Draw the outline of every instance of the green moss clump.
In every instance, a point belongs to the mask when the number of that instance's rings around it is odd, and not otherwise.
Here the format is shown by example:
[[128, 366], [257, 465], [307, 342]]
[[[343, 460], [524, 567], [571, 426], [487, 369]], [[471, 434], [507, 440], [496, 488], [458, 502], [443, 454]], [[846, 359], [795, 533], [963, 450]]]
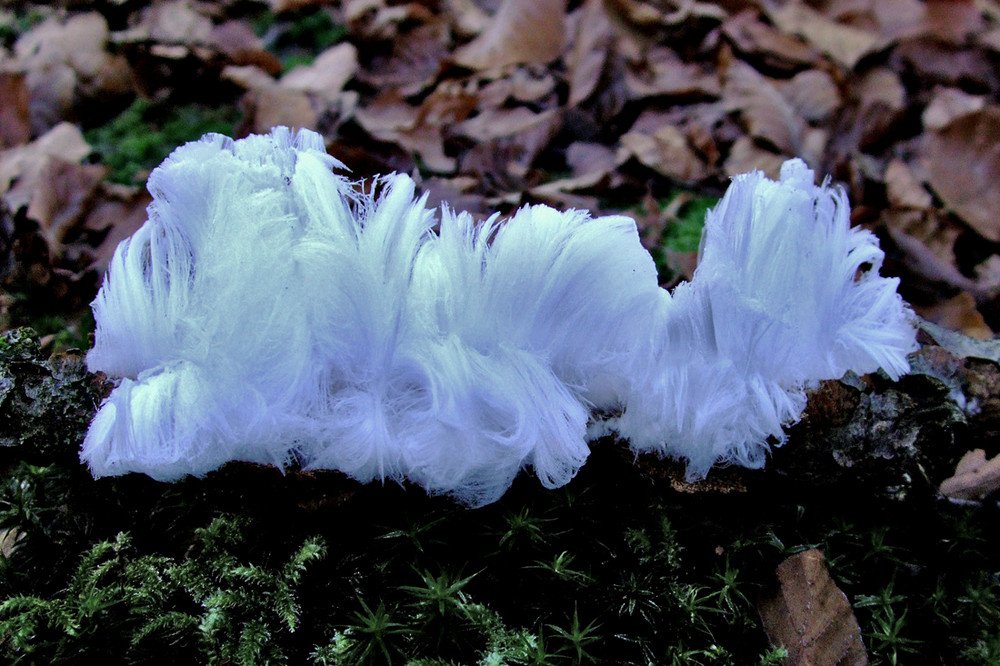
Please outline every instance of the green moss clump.
[[205, 133], [214, 132], [231, 135], [238, 120], [238, 112], [230, 107], [212, 109], [193, 104], [176, 107], [157, 107], [138, 97], [131, 105], [106, 125], [86, 131], [85, 137], [94, 149], [96, 157], [110, 168], [108, 179], [114, 182], [133, 185], [144, 182], [150, 171], [167, 157], [177, 146], [200, 137]]

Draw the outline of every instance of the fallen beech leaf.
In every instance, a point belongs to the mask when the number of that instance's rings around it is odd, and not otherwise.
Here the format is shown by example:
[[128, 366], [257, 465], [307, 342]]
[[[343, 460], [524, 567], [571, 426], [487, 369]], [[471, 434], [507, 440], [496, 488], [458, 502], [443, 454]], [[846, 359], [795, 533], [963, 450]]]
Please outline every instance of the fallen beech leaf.
[[959, 462], [956, 468], [955, 474], [942, 482], [939, 488], [940, 493], [949, 498], [965, 500], [980, 500], [986, 496], [1000, 489], [1000, 455], [986, 461], [984, 449], [976, 449], [966, 453]]
[[1000, 107], [992, 106], [960, 117], [939, 130], [927, 134], [923, 157], [930, 185], [946, 205], [983, 237], [994, 242], [1000, 241], [1000, 188], [996, 187], [1000, 179], [1000, 135], [996, 132], [1000, 124]]
[[836, 84], [829, 74], [817, 69], [812, 69], [801, 72], [788, 81], [779, 83], [778, 89], [798, 116], [809, 122], [823, 121], [830, 117], [842, 104], [840, 93]]
[[606, 64], [613, 41], [612, 27], [603, 8], [600, 0], [587, 0], [584, 4], [573, 16], [574, 27], [570, 50], [565, 60], [568, 72], [569, 96], [568, 105], [572, 107], [578, 105], [590, 96], [597, 87]]
[[103, 240], [94, 252], [94, 258], [90, 267], [98, 274], [103, 275], [119, 243], [140, 228], [147, 218], [147, 207], [153, 200], [146, 188], [104, 182], [101, 187], [97, 200], [82, 224], [88, 231], [103, 235]]
[[31, 132], [29, 118], [29, 91], [23, 74], [14, 72], [0, 72], [0, 149], [12, 147], [24, 144], [30, 140]]
[[[61, 123], [31, 143], [26, 145], [0, 151], [0, 191], [12, 211], [29, 203], [34, 188], [31, 182], [37, 179], [48, 157], [55, 157], [67, 161], [78, 161], [90, 154], [91, 150], [78, 127], [69, 123]], [[18, 191], [14, 193], [9, 192], [15, 180], [18, 181]]]
[[969, 292], [963, 291], [953, 297], [930, 306], [924, 306], [914, 305], [915, 311], [921, 316], [929, 321], [977, 340], [992, 340], [995, 334], [986, 323], [982, 315], [976, 308], [976, 300]]
[[500, 68], [515, 64], [547, 64], [562, 53], [565, 44], [566, 0], [503, 0], [501, 6], [484, 31], [472, 41], [457, 49], [454, 54], [454, 62], [471, 69], [482, 70]]
[[986, 104], [986, 97], [979, 95], [971, 95], [958, 88], [944, 87], [936, 90], [932, 99], [925, 109], [921, 117], [925, 128], [929, 130], [938, 130], [944, 127], [960, 116], [975, 112], [984, 108]]
[[285, 88], [311, 93], [329, 100], [334, 100], [339, 96], [345, 84], [355, 76], [358, 68], [357, 50], [355, 46], [346, 42], [334, 46], [321, 53], [312, 64], [295, 67], [280, 79], [279, 85]]
[[445, 30], [446, 24], [442, 22], [436, 22], [417, 27], [395, 37], [392, 51], [387, 57], [375, 58], [365, 69], [358, 71], [358, 79], [380, 90], [394, 89], [406, 96], [414, 96], [433, 86], [437, 81], [444, 61], [449, 57], [450, 53], [446, 45], [448, 37]]
[[39, 134], [53, 127], [62, 120], [74, 117], [78, 92], [84, 88], [98, 85], [111, 54], [105, 50], [110, 34], [106, 20], [97, 12], [88, 12], [65, 19], [51, 17], [19, 38], [14, 47], [17, 69], [26, 72], [26, 81], [30, 94], [30, 121], [33, 132]]
[[318, 116], [307, 94], [299, 90], [284, 87], [257, 66], [227, 66], [222, 73], [222, 78], [237, 84], [247, 90], [240, 104], [245, 115], [244, 122], [253, 132], [267, 132], [272, 127], [280, 125], [295, 127], [316, 127]]
[[828, 18], [817, 10], [813, 9], [800, 0], [790, 0], [779, 7], [768, 12], [768, 16], [781, 31], [798, 35], [818, 50], [828, 55], [839, 64], [847, 69], [853, 69], [860, 59], [880, 47], [882, 39], [878, 33], [843, 24]]
[[861, 666], [869, 662], [862, 640], [860, 628], [846, 597], [829, 576], [822, 551], [813, 549], [791, 556], [776, 568], [779, 588], [776, 594], [760, 601], [758, 608], [765, 630], [772, 645], [785, 647], [790, 653], [784, 664], [802, 666], [822, 665]]
[[628, 132], [621, 137], [620, 141], [622, 146], [644, 165], [672, 179], [682, 182], [693, 182], [708, 176], [707, 166], [691, 146], [686, 135], [674, 125], [664, 125], [656, 130], [652, 135], [636, 132]]
[[211, 19], [197, 10], [189, 0], [169, 0], [151, 4], [143, 13], [140, 23], [127, 33], [130, 38], [142, 38], [161, 43], [191, 45], [206, 43], [213, 28]]
[[888, 164], [885, 174], [886, 192], [889, 203], [893, 208], [924, 209], [930, 208], [932, 204], [932, 198], [929, 192], [924, 188], [906, 163], [898, 159], [894, 159]]
[[723, 103], [728, 111], [738, 110], [749, 134], [753, 137], [770, 143], [780, 152], [791, 155], [798, 155], [809, 161], [803, 150], [803, 137], [807, 125], [770, 80], [745, 63], [737, 61], [730, 66], [726, 76]]
[[820, 56], [801, 40], [777, 29], [773, 26], [762, 21], [759, 13], [752, 9], [747, 9], [727, 19], [722, 26], [722, 32], [730, 41], [738, 52], [769, 68], [791, 69], [804, 65], [814, 65]]
[[632, 69], [626, 70], [626, 86], [632, 99], [640, 99], [653, 96], [698, 97], [717, 98], [721, 92], [721, 86], [717, 75], [713, 72], [707, 72], [696, 64], [683, 62], [679, 56], [668, 48], [655, 48], [647, 52], [645, 66], [641, 74]]
[[29, 71], [29, 78], [32, 71], [58, 64], [68, 64], [80, 77], [91, 78], [98, 74], [108, 54], [105, 50], [110, 34], [106, 20], [97, 11], [74, 15], [64, 21], [56, 17], [50, 18], [23, 35], [17, 40], [14, 50], [20, 65]]
[[231, 19], [213, 27], [207, 39], [207, 44], [223, 56], [228, 63], [238, 66], [256, 66], [273, 76], [277, 76], [282, 71], [282, 65], [277, 56], [266, 50], [262, 39], [257, 36], [246, 22], [235, 19]]
[[760, 170], [769, 178], [773, 179], [780, 178], [780, 167], [788, 157], [784, 155], [780, 155], [756, 145], [752, 138], [744, 135], [738, 138], [731, 147], [730, 152], [723, 165], [723, 170], [725, 174], [731, 177], [754, 170]]
[[47, 157], [34, 184], [27, 210], [27, 217], [37, 223], [47, 243], [53, 264], [61, 256], [63, 243], [67, 233], [80, 222], [91, 205], [98, 188], [109, 170], [106, 166], [98, 164], [82, 165], [64, 161], [58, 158]]

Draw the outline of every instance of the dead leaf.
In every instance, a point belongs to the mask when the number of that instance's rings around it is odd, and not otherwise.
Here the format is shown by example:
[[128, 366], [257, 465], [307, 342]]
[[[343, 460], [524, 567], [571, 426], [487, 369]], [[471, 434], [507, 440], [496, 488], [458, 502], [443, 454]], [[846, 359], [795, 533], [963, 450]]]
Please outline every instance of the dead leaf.
[[390, 88], [395, 89], [405, 96], [417, 95], [435, 84], [442, 68], [442, 63], [451, 55], [446, 45], [447, 36], [445, 23], [437, 21], [425, 25], [421, 25], [393, 38], [393, 51], [386, 57], [376, 58], [365, 68], [358, 72], [358, 79], [383, 92]]
[[883, 43], [881, 36], [876, 32], [847, 25], [833, 20], [799, 0], [790, 0], [776, 8], [768, 10], [768, 18], [783, 32], [800, 36], [809, 44], [826, 54], [843, 67], [850, 70], [866, 55], [877, 50]]
[[243, 87], [247, 91], [241, 101], [241, 107], [245, 114], [244, 123], [248, 131], [259, 133], [268, 133], [273, 126], [280, 126], [316, 128], [318, 116], [308, 95], [301, 91], [283, 87], [265, 72], [256, 66], [227, 66], [222, 73], [222, 78]]
[[783, 153], [803, 157], [808, 162], [812, 161], [809, 156], [803, 154], [803, 139], [806, 128], [805, 122], [770, 80], [745, 63], [736, 60], [726, 74], [723, 103], [727, 110], [740, 112], [740, 116], [751, 137], [766, 141]]
[[503, 0], [501, 6], [484, 31], [473, 40], [456, 50], [453, 59], [457, 64], [476, 70], [498, 69], [515, 64], [548, 64], [562, 53], [565, 44], [566, 0]]
[[779, 30], [773, 26], [762, 21], [759, 13], [753, 9], [747, 9], [728, 18], [722, 25], [722, 32], [730, 41], [739, 53], [767, 68], [793, 69], [805, 65], [815, 64], [819, 55], [800, 39]]
[[145, 188], [110, 183], [104, 182], [102, 186], [96, 202], [87, 215], [82, 226], [102, 240], [94, 251], [94, 257], [90, 267], [99, 274], [103, 274], [110, 262], [119, 243], [134, 233], [147, 219], [147, 207], [152, 201], [152, 197]]
[[616, 167], [614, 151], [603, 144], [578, 141], [569, 145], [566, 150], [566, 163], [572, 170], [573, 176], [578, 177], [595, 173], [608, 174]]
[[668, 48], [655, 48], [648, 51], [641, 71], [630, 69], [626, 70], [626, 87], [632, 99], [661, 96], [692, 98], [716, 98], [721, 92], [721, 86], [717, 74], [705, 71], [697, 64], [683, 62], [678, 55]]
[[222, 55], [227, 63], [236, 66], [255, 66], [263, 70], [270, 75], [277, 76], [282, 71], [282, 64], [278, 57], [265, 49], [263, 40], [259, 38], [245, 21], [233, 19], [214, 26], [208, 36], [207, 45]]
[[778, 89], [798, 116], [809, 122], [821, 122], [827, 120], [842, 104], [841, 96], [837, 85], [829, 74], [821, 70], [811, 69], [800, 72], [789, 80], [778, 83]]
[[569, 89], [568, 105], [573, 108], [588, 98], [597, 87], [606, 64], [613, 41], [612, 27], [601, 4], [601, 0], [588, 0], [572, 15], [573, 29], [573, 37], [570, 50], [566, 57]]
[[966, 453], [957, 464], [955, 474], [942, 482], [939, 489], [942, 495], [950, 498], [964, 500], [979, 500], [1000, 489], [1000, 455], [986, 461], [984, 449], [976, 449]]
[[990, 340], [994, 339], [994, 333], [986, 323], [982, 315], [977, 309], [975, 298], [969, 292], [963, 291], [953, 297], [930, 306], [924, 306], [914, 305], [914, 309], [920, 316], [929, 321], [977, 340]]
[[773, 596], [760, 600], [758, 608], [765, 630], [772, 645], [785, 647], [790, 653], [784, 664], [800, 666], [861, 666], [868, 663], [859, 625], [847, 598], [830, 578], [822, 551], [812, 549], [789, 557], [777, 567], [778, 591]]
[[922, 153], [930, 185], [946, 205], [983, 237], [995, 242], [1000, 241], [1000, 188], [996, 187], [1000, 179], [1000, 134], [996, 131], [1000, 124], [1000, 107], [990, 106], [979, 111], [959, 117], [938, 131], [928, 133]]
[[346, 83], [354, 77], [358, 68], [357, 48], [346, 42], [332, 47], [317, 56], [312, 64], [295, 67], [280, 79], [279, 85], [285, 88], [310, 93], [331, 101], [339, 96]]
[[97, 11], [73, 15], [64, 20], [57, 17], [50, 18], [21, 36], [15, 44], [14, 51], [20, 66], [31, 72], [42, 68], [63, 64], [67, 65], [81, 77], [92, 78], [98, 74], [108, 54], [105, 50], [110, 34], [106, 20]]
[[942, 87], [935, 90], [934, 95], [922, 114], [922, 119], [925, 129], [938, 130], [944, 127], [957, 118], [964, 115], [978, 111], [984, 108], [986, 104], [986, 97], [982, 95], [971, 95], [958, 88]]
[[17, 146], [27, 143], [30, 139], [31, 133], [29, 115], [29, 91], [23, 74], [14, 72], [0, 72], [0, 149]]
[[707, 166], [691, 146], [686, 135], [674, 125], [664, 125], [651, 134], [631, 131], [624, 134], [620, 139], [621, 146], [644, 165], [674, 180], [687, 183], [699, 180], [707, 176]]
[[[26, 145], [0, 151], [0, 192], [11, 209], [15, 210], [28, 204], [36, 182], [40, 175], [48, 157], [55, 157], [67, 161], [78, 161], [90, 154], [91, 149], [84, 139], [78, 127], [69, 123], [61, 123], [31, 143]], [[18, 190], [14, 193], [8, 192], [17, 180]]]
[[728, 156], [723, 165], [723, 170], [727, 176], [733, 177], [740, 174], [756, 170], [762, 171], [767, 177], [775, 180], [779, 179], [781, 166], [790, 156], [778, 154], [760, 147], [748, 136], [741, 136], [732, 145]]
[[26, 83], [30, 93], [30, 121], [33, 134], [40, 134], [55, 126], [60, 121], [73, 118], [77, 95], [87, 85], [92, 86], [101, 79], [110, 54], [105, 50], [110, 34], [106, 20], [96, 11], [74, 15], [66, 20], [53, 16], [21, 36], [14, 46], [17, 67], [26, 73]]
[[911, 169], [902, 160], [893, 159], [886, 168], [885, 177], [887, 197], [891, 207], [923, 210], [932, 207], [932, 197], [914, 175]]
[[876, 68], [867, 72], [854, 83], [853, 97], [858, 101], [849, 120], [853, 144], [863, 149], [876, 144], [884, 140], [904, 115], [907, 103], [907, 92], [899, 76], [893, 71], [887, 68]]
[[47, 156], [34, 183], [27, 209], [27, 217], [38, 224], [42, 235], [47, 242], [52, 263], [56, 264], [61, 256], [66, 235], [81, 221], [93, 202], [99, 186], [108, 172], [108, 168], [100, 164], [82, 165]]

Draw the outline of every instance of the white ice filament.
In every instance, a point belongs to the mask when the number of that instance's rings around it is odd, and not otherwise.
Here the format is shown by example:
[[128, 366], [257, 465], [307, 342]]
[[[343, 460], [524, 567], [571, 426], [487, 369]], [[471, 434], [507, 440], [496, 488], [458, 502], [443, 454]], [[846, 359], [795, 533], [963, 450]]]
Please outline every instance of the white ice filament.
[[[700, 265], [693, 280], [670, 293], [659, 288], [652, 259], [641, 246], [633, 220], [535, 206], [523, 208], [501, 226], [494, 218], [479, 226], [466, 213], [428, 211], [406, 175], [385, 178], [380, 196], [354, 194], [315, 133], [280, 129], [238, 141], [212, 134], [178, 149], [149, 177], [153, 199], [147, 223], [118, 249], [93, 307], [98, 331], [87, 364], [122, 380], [92, 422], [80, 456], [97, 476], [141, 471], [164, 481], [209, 471], [231, 460], [338, 469], [360, 480], [407, 479], [475, 505], [498, 499], [521, 469], [529, 466], [546, 487], [562, 486], [585, 464], [589, 438], [613, 430], [638, 449], [687, 459], [689, 477], [698, 478], [719, 461], [759, 467], [766, 460], [768, 437], [783, 438], [782, 426], [798, 419], [809, 382], [882, 368], [894, 378], [908, 369], [906, 354], [915, 347], [913, 326], [893, 280], [878, 276], [882, 254], [870, 233], [849, 227], [847, 198], [838, 189], [813, 185], [813, 174], [799, 159], [787, 162], [777, 183], [756, 172], [738, 177], [707, 220]], [[592, 414], [621, 414], [597, 423]]]

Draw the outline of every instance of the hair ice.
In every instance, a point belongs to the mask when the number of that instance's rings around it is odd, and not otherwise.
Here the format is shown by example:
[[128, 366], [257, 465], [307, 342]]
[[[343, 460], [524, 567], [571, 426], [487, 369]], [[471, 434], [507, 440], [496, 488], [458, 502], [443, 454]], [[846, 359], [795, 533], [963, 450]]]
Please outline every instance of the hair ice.
[[785, 163], [779, 183], [755, 173], [738, 176], [707, 220], [695, 279], [670, 293], [657, 286], [656, 271], [631, 219], [535, 206], [522, 208], [501, 225], [495, 216], [480, 226], [466, 213], [428, 210], [408, 176], [392, 175], [360, 195], [331, 170], [339, 166], [314, 132], [279, 129], [237, 141], [213, 134], [179, 148], [150, 175], [149, 221], [118, 248], [93, 307], [98, 329], [87, 365], [121, 380], [92, 422], [80, 454], [96, 476], [141, 472], [163, 481], [207, 472], [231, 460], [338, 469], [362, 481], [407, 479], [475, 505], [500, 497], [520, 470], [528, 466], [550, 488], [567, 483], [588, 458], [588, 439], [613, 430], [636, 449], [685, 458], [693, 479], [721, 461], [759, 467], [766, 458], [768, 437], [783, 438], [782, 426], [798, 419], [809, 382], [883, 368], [894, 378], [908, 369], [905, 355], [915, 347], [915, 330], [893, 280], [878, 276], [882, 254], [873, 235], [849, 226], [847, 199], [840, 190], [813, 184], [813, 173], [799, 159]]

